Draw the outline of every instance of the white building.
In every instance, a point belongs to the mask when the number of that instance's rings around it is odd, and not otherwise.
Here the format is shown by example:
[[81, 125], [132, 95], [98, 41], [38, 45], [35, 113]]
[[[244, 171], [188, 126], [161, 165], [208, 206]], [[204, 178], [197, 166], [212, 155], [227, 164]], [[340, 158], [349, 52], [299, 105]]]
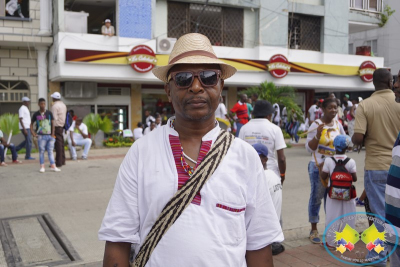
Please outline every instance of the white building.
[[[309, 107], [317, 92], [364, 91], [373, 90], [372, 83], [361, 80], [359, 72], [361, 64], [370, 61], [370, 65], [366, 65], [362, 73], [367, 74], [373, 70], [373, 64], [377, 68], [384, 66], [384, 58], [348, 55], [348, 34], [352, 32], [378, 27], [380, 11], [382, 7], [382, 0], [376, 0], [376, 12], [371, 0], [369, 8], [365, 10], [351, 9], [348, 1], [324, 0], [273, 0], [233, 1], [210, 0], [205, 8], [204, 1], [128, 0], [104, 1], [90, 5], [84, 0], [66, 1], [57, 0], [55, 4], [57, 13], [54, 17], [55, 32], [54, 43], [51, 49], [49, 65], [50, 92], [61, 91], [66, 104], [81, 115], [91, 111], [110, 116], [115, 123], [115, 129], [132, 128], [138, 122], [143, 120], [143, 110], [148, 109], [154, 113], [165, 108], [171, 113], [172, 109], [167, 100], [162, 83], [149, 72], [142, 73], [135, 70], [129, 64], [128, 59], [133, 48], [139, 45], [146, 45], [155, 52], [158, 66], [167, 64], [168, 54], [173, 45], [174, 39], [183, 34], [197, 30], [210, 38], [218, 57], [228, 61], [236, 66], [239, 70], [237, 74], [225, 82], [226, 87], [222, 93], [229, 108], [237, 101], [237, 91], [266, 81], [272, 81], [279, 85], [290, 85], [298, 89], [298, 103], [304, 108]], [[102, 22], [110, 18], [116, 29], [116, 36], [105, 36], [100, 34]], [[288, 61], [272, 64], [273, 60], [284, 61], [284, 57]]]

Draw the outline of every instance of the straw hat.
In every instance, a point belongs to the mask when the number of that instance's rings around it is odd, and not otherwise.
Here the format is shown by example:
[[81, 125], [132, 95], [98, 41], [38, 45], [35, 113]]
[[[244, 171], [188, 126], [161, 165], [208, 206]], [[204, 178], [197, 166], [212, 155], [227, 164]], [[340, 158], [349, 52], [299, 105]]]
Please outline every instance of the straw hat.
[[225, 80], [235, 74], [237, 70], [232, 66], [223, 62], [217, 58], [214, 52], [211, 44], [208, 38], [202, 34], [196, 33], [191, 33], [184, 35], [178, 39], [173, 48], [169, 58], [168, 65], [155, 68], [152, 71], [155, 76], [166, 83], [168, 83], [167, 76], [168, 72], [174, 65], [181, 64], [219, 64], [221, 68], [222, 73], [221, 78]]

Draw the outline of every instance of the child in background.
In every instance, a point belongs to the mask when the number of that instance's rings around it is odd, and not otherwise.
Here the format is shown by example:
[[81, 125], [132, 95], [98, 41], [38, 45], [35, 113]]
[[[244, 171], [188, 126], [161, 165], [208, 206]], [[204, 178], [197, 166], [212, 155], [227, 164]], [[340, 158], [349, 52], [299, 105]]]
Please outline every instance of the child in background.
[[[282, 196], [282, 186], [280, 177], [273, 171], [267, 169], [268, 153], [268, 147], [260, 143], [255, 143], [257, 144], [252, 145], [259, 155], [260, 159], [265, 171], [265, 175], [267, 179], [267, 182], [271, 197], [276, 211], [278, 218], [281, 218]], [[274, 242], [276, 243], [272, 243], [272, 254], [277, 255], [283, 252], [285, 248], [282, 244]]]
[[[329, 190], [333, 189], [331, 183], [334, 178], [332, 175], [335, 169], [336, 173], [339, 170], [334, 168], [338, 165], [343, 164], [345, 168], [343, 173], [339, 173], [342, 175], [351, 175], [352, 180], [353, 182], [357, 181], [356, 168], [356, 164], [354, 160], [349, 158], [345, 155], [347, 149], [350, 143], [350, 137], [346, 135], [338, 135], [334, 140], [333, 144], [336, 153], [333, 157], [327, 158], [326, 157], [321, 176], [321, 178], [325, 180], [329, 178], [328, 189]], [[331, 191], [332, 193], [328, 195], [326, 202], [326, 228], [333, 221], [339, 217], [345, 214], [349, 213], [356, 212], [356, 206], [355, 199], [350, 199], [352, 196], [349, 189], [348, 195], [347, 193], [348, 200], [343, 200], [338, 198], [334, 196], [335, 193]], [[331, 249], [335, 247], [334, 240], [326, 240], [327, 247]], [[347, 221], [345, 222], [350, 226], [354, 228], [355, 226], [355, 220]], [[343, 229], [333, 229], [339, 232]], [[344, 193], [344, 198], [346, 197], [346, 193]], [[342, 228], [345, 226], [343, 224]]]

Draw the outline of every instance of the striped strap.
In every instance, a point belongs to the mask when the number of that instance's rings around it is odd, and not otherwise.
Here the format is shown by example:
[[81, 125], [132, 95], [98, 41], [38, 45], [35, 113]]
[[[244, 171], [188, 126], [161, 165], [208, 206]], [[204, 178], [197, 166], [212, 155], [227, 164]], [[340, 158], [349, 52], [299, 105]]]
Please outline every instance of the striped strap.
[[228, 150], [234, 138], [233, 135], [222, 129], [211, 149], [204, 158], [200, 165], [196, 169], [193, 175], [175, 194], [163, 209], [146, 238], [139, 251], [132, 265], [134, 267], [141, 267], [145, 266], [155, 248], [163, 236], [179, 217], [185, 209], [192, 201], [203, 186], [212, 175], [222, 161]]

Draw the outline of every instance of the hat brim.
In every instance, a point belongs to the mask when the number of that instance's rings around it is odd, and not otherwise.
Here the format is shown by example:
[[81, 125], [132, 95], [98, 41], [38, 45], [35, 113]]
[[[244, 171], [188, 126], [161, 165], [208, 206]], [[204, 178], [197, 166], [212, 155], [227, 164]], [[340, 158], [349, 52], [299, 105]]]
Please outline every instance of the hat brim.
[[222, 73], [221, 78], [225, 80], [232, 76], [237, 72], [236, 68], [226, 63], [221, 60], [204, 56], [191, 56], [180, 59], [176, 62], [172, 64], [167, 64], [169, 65], [154, 68], [152, 71], [155, 76], [162, 81], [166, 83], [168, 83], [168, 78], [167, 76], [168, 72], [173, 66], [181, 64], [216, 64], [220, 65], [221, 71]]

